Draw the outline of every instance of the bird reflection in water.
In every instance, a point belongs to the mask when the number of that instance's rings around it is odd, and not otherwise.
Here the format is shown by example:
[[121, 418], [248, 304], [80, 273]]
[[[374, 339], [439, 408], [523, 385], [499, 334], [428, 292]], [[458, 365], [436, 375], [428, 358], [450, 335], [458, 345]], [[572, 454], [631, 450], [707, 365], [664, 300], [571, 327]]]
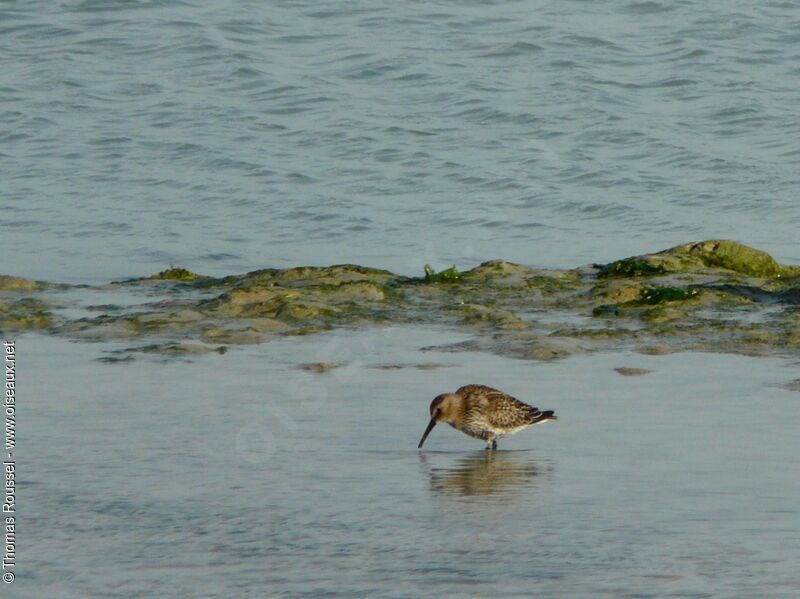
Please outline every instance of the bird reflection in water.
[[550, 478], [552, 466], [549, 462], [538, 459], [526, 451], [482, 451], [459, 458], [455, 463], [446, 466], [435, 466], [434, 462], [441, 462], [442, 454], [420, 454], [420, 463], [427, 470], [430, 477], [431, 487], [437, 494], [450, 497], [493, 497], [507, 499], [531, 490]]

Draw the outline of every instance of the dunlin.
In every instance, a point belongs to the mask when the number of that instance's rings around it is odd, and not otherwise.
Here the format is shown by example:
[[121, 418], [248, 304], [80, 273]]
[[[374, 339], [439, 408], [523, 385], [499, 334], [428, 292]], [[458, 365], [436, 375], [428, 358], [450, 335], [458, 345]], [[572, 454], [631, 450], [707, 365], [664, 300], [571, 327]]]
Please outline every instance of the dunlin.
[[458, 389], [453, 393], [446, 393], [437, 396], [430, 405], [430, 413], [431, 419], [418, 445], [420, 449], [436, 423], [443, 421], [465, 434], [486, 441], [486, 449], [497, 449], [497, 438], [513, 434], [529, 426], [542, 422], [556, 419], [553, 410], [542, 411], [496, 389], [482, 385], [467, 385]]

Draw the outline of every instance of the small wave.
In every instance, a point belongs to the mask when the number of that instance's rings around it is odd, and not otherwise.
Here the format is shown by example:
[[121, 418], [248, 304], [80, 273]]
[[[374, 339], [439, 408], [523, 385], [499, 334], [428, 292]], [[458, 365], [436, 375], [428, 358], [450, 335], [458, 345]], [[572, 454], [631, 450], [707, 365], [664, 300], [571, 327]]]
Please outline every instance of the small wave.
[[625, 7], [626, 12], [638, 15], [655, 14], [674, 11], [676, 7], [670, 4], [666, 4], [652, 1], [647, 1], [643, 2], [635, 2], [630, 4]]
[[482, 54], [477, 54], [477, 57], [487, 58], [502, 58], [535, 54], [544, 50], [543, 46], [527, 42], [516, 42], [512, 44], [503, 46]]

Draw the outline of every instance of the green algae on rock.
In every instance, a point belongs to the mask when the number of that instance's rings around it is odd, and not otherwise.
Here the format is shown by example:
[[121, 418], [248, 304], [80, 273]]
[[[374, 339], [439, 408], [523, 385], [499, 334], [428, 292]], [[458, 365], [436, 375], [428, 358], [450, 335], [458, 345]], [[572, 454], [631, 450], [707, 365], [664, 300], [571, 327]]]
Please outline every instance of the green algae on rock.
[[510, 329], [524, 329], [528, 327], [528, 323], [509, 310], [499, 309], [495, 307], [472, 304], [463, 304], [455, 310], [463, 316], [463, 323], [472, 324], [490, 325], [492, 328], [505, 330]]
[[689, 256], [693, 256], [700, 260], [705, 266], [713, 268], [720, 268], [756, 277], [764, 278], [800, 275], [800, 267], [785, 266], [780, 264], [771, 256], [764, 252], [733, 241], [725, 240], [713, 240], [679, 246], [673, 249], [674, 254], [685, 251]]
[[660, 304], [671, 302], [685, 301], [696, 297], [701, 291], [696, 288], [682, 288], [667, 286], [647, 286], [642, 288], [638, 300], [639, 303], [651, 305]]
[[626, 377], [635, 376], [642, 376], [651, 373], [652, 371], [651, 369], [632, 367], [618, 367], [613, 369], [619, 374]]
[[186, 282], [194, 282], [201, 279], [206, 279], [210, 277], [203, 276], [181, 267], [171, 267], [148, 278], [151, 280], [166, 280]]
[[119, 281], [115, 281], [113, 285], [123, 285], [127, 286], [148, 283], [166, 283], [181, 284], [181, 286], [189, 286], [200, 289], [212, 287], [218, 284], [225, 284], [225, 279], [220, 279], [196, 273], [186, 268], [170, 266], [170, 267], [152, 275], [141, 277], [136, 277]]
[[599, 271], [597, 276], [602, 278], [613, 277], [631, 277], [650, 276], [660, 274], [666, 272], [662, 266], [653, 264], [646, 260], [634, 257], [620, 260], [604, 265], [596, 265]]
[[781, 265], [767, 253], [734, 241], [726, 240], [710, 240], [680, 245], [654, 254], [627, 258], [598, 266], [600, 277], [621, 276], [625, 277], [638, 276], [651, 276], [668, 273], [690, 273], [697, 274], [709, 269], [720, 269], [751, 276], [763, 278], [800, 276], [800, 267]]
[[458, 281], [461, 279], [461, 275], [454, 265], [450, 268], [441, 271], [436, 273], [430, 265], [426, 264], [424, 268], [424, 283], [449, 283]]
[[23, 298], [18, 300], [8, 301], [0, 300], [0, 332], [21, 332], [33, 330], [45, 330], [54, 326], [56, 319], [50, 310], [50, 306], [41, 300], [33, 298]]
[[41, 289], [41, 284], [32, 280], [6, 275], [0, 275], [0, 291], [20, 291], [27, 292]]
[[293, 324], [318, 322], [327, 325], [340, 321], [346, 321], [353, 317], [377, 316], [387, 294], [386, 285], [392, 275], [388, 272], [351, 265], [339, 265], [330, 267], [305, 267], [282, 270], [264, 270], [246, 274], [233, 280], [229, 289], [214, 298], [202, 301], [200, 307], [205, 313], [230, 318], [250, 318], [267, 317]]
[[[320, 267], [269, 268], [220, 278], [205, 277], [182, 268], [171, 268], [150, 277], [125, 281], [123, 290], [141, 286], [144, 296], [155, 301], [128, 307], [115, 303], [97, 305], [96, 294], [121, 288], [114, 285], [92, 288], [95, 318], [63, 318], [57, 287], [18, 279], [0, 279], [0, 325], [5, 330], [41, 329], [70, 338], [88, 340], [149, 340], [153, 352], [171, 356], [190, 343], [236, 345], [268, 342], [280, 336], [313, 334], [332, 329], [408, 323], [466, 330], [475, 338], [452, 348], [459, 351], [486, 351], [524, 359], [553, 360], [578, 352], [623, 348], [644, 353], [692, 350], [752, 353], [800, 351], [800, 267], [782, 265], [766, 253], [731, 241], [712, 240], [681, 245], [657, 253], [627, 258], [604, 265], [562, 270], [543, 269], [492, 259], [466, 271], [453, 267], [437, 273], [427, 266], [425, 277], [408, 277], [377, 269], [349, 264]], [[33, 297], [19, 299], [20, 289]]]

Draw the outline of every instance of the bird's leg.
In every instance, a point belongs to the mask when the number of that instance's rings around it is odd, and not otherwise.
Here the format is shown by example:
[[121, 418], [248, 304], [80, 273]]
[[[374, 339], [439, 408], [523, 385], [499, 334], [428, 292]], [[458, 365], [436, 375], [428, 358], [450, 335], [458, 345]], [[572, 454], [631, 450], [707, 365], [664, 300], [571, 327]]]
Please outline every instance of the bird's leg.
[[496, 450], [497, 448], [497, 443], [496, 439], [492, 438], [491, 439], [487, 439], [486, 444], [486, 450]]

